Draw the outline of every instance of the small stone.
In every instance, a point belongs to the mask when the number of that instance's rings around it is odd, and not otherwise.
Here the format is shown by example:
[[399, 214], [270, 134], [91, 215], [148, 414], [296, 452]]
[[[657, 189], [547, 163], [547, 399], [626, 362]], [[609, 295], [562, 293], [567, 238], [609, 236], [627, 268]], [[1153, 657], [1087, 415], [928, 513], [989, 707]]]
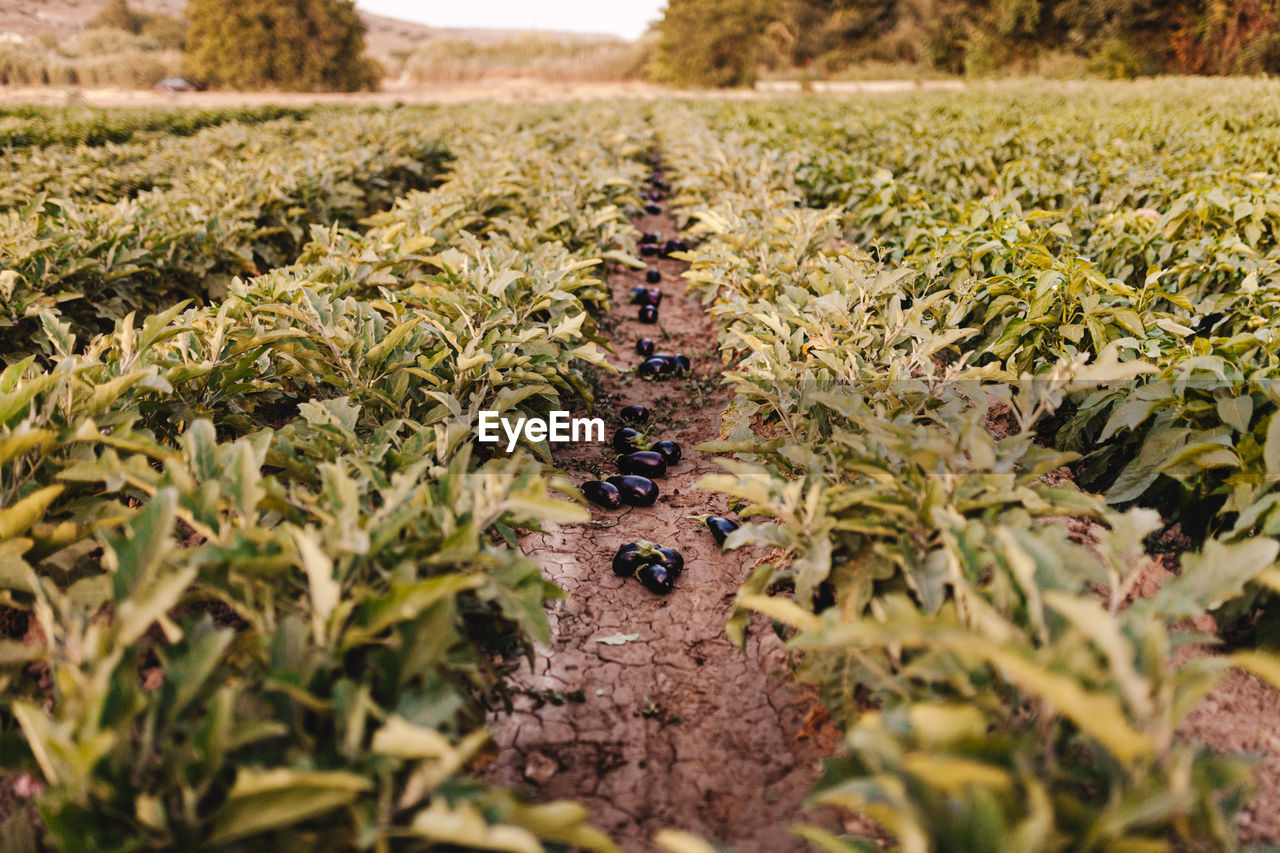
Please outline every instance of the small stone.
[[540, 752], [533, 752], [528, 757], [524, 770], [524, 776], [530, 781], [540, 786], [545, 786], [553, 777], [559, 768], [556, 761]]

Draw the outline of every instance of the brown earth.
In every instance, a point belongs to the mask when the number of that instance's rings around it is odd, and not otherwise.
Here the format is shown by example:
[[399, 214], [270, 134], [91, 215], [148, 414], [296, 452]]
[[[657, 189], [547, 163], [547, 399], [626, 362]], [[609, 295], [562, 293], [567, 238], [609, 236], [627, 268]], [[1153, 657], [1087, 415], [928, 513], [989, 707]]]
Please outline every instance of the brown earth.
[[[684, 457], [659, 483], [661, 495], [656, 506], [615, 511], [594, 507], [592, 523], [555, 527], [523, 539], [522, 548], [541, 563], [545, 576], [565, 590], [568, 598], [551, 611], [554, 641], [516, 675], [516, 682], [531, 692], [580, 693], [585, 702], [543, 703], [527, 695], [517, 700], [514, 713], [496, 715], [490, 720], [500, 753], [487, 772], [488, 782], [524, 788], [537, 800], [572, 798], [590, 807], [595, 822], [629, 851], [654, 850], [650, 840], [659, 829], [678, 828], [733, 845], [738, 851], [791, 851], [809, 848], [786, 828], [798, 818], [829, 824], [833, 816], [805, 813], [801, 800], [818, 777], [820, 756], [834, 748], [838, 736], [811, 695], [793, 682], [782, 641], [762, 620], [755, 623], [744, 652], [726, 638], [724, 627], [736, 593], [757, 554], [721, 551], [705, 527], [687, 515], [727, 513], [726, 498], [693, 488], [702, 476], [719, 470], [711, 455], [693, 450], [698, 443], [715, 438], [729, 394], [720, 384], [713, 329], [708, 315], [684, 293], [683, 261], [659, 260], [664, 294], [658, 327], [641, 325], [627, 304], [630, 287], [643, 282], [643, 271], [618, 271], [610, 276], [615, 316], [627, 317], [616, 325], [614, 365], [624, 371], [640, 362], [633, 345], [640, 336], [654, 338], [659, 351], [688, 353], [694, 364], [692, 379], [645, 382], [623, 372], [602, 378], [610, 432], [617, 427], [616, 406], [639, 402], [652, 410], [650, 440], [671, 439], [682, 445]], [[686, 570], [667, 597], [649, 593], [636, 580], [616, 578], [609, 566], [618, 545], [643, 538], [681, 551]], [[614, 472], [612, 451], [600, 446], [563, 451], [557, 461], [580, 481]], [[643, 217], [635, 222], [638, 229], [673, 234], [674, 222], [664, 215]], [[639, 636], [616, 645], [600, 641], [631, 633]]]

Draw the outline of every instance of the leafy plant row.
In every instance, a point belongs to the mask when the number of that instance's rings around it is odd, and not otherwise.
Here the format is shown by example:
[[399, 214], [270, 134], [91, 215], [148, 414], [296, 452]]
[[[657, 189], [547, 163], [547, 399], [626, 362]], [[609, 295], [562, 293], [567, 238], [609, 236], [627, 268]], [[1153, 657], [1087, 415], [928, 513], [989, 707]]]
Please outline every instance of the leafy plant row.
[[[688, 110], [672, 111], [660, 128], [690, 232], [701, 238], [689, 275], [716, 319], [735, 399], [714, 448], [738, 457], [703, 485], [729, 494], [743, 516], [761, 519], [730, 535], [728, 546], [765, 545], [774, 553], [744, 584], [728, 628], [739, 642], [755, 612], [792, 626], [803, 673], [818, 683], [835, 718], [846, 728], [845, 757], [831, 761], [813, 799], [875, 817], [904, 850], [1234, 849], [1232, 817], [1250, 791], [1248, 763], [1178, 737], [1181, 724], [1227, 669], [1237, 665], [1280, 684], [1280, 659], [1254, 651], [1187, 658], [1186, 647], [1208, 639], [1187, 629], [1185, 622], [1243, 594], [1247, 583], [1275, 578], [1278, 543], [1244, 521], [1181, 556], [1181, 573], [1152, 597], [1133, 601], [1133, 591], [1152, 565], [1143, 541], [1163, 525], [1158, 512], [1135, 506], [1122, 513], [1061, 477], [1078, 454], [1045, 445], [1062, 415], [1106, 397], [1116, 412], [1160, 384], [1140, 385], [1133, 380], [1197, 359], [1181, 334], [1161, 337], [1155, 312], [1134, 323], [1107, 278], [1050, 256], [1038, 277], [934, 277], [911, 260], [882, 262], [847, 241], [840, 209], [810, 209], [792, 178], [794, 160], [750, 133], [715, 132]], [[1072, 353], [1056, 342], [1063, 318], [1023, 329], [1012, 348], [983, 363], [1014, 320], [1040, 304], [1076, 298], [1087, 304], [1102, 332]], [[797, 831], [827, 850], [875, 849], [872, 843], [807, 826]], [[993, 249], [995, 259], [1017, 259], [1022, 246]], [[1008, 415], [997, 431], [991, 421], [997, 402]]]
[[0, 208], [8, 210], [25, 206], [34, 195], [43, 193], [51, 197], [113, 203], [152, 189], [169, 189], [186, 179], [189, 174], [229, 160], [245, 160], [263, 156], [264, 152], [313, 134], [324, 123], [287, 116], [262, 122], [228, 122], [204, 128], [189, 136], [158, 135], [100, 146], [66, 145], [31, 147], [6, 153], [4, 163], [6, 182], [0, 189]]
[[[86, 837], [118, 851], [171, 846], [333, 849], [448, 847], [491, 850], [616, 849], [574, 804], [528, 806], [469, 777], [468, 769], [484, 745], [483, 712], [503, 695], [502, 675], [510, 659], [548, 635], [543, 603], [559, 593], [514, 546], [514, 528], [586, 518], [584, 510], [549, 494], [554, 483], [528, 452], [486, 459], [472, 442], [480, 408], [539, 415], [588, 393], [581, 369], [601, 362], [590, 307], [607, 299], [598, 259], [629, 247], [626, 212], [639, 205], [640, 154], [649, 145], [645, 126], [598, 109], [560, 115], [503, 111], [501, 133], [455, 147], [449, 176], [431, 192], [409, 194], [364, 231], [318, 230], [297, 264], [232, 284], [221, 302], [120, 320], [114, 332], [78, 344], [66, 322], [41, 314], [50, 367], [26, 358], [0, 375], [0, 580], [4, 605], [26, 614], [27, 638], [0, 641], [0, 765], [32, 773], [45, 787], [39, 803], [48, 841], [72, 850]], [[0, 827], [6, 850], [32, 841], [22, 814]], [[592, 130], [607, 124], [618, 131], [605, 141]]]
[[[1280, 445], [1275, 392], [1275, 283], [1280, 280], [1276, 242], [1276, 177], [1266, 166], [1278, 140], [1265, 98], [1244, 108], [1238, 100], [1254, 86], [1240, 81], [1229, 104], [1192, 83], [1110, 91], [1104, 99], [1031, 97], [1025, 92], [967, 96], [962, 102], [921, 99], [861, 110], [862, 129], [829, 107], [776, 107], [766, 139], [769, 146], [791, 152], [802, 204], [833, 202], [842, 238], [868, 247], [879, 258], [913, 272], [901, 304], [928, 301], [937, 328], [969, 329], [949, 357], [999, 371], [1044, 371], [1063, 359], [1097, 355], [1113, 346], [1120, 361], [1144, 362], [1153, 369], [1122, 387], [1070, 398], [1041, 432], [1059, 448], [1085, 456], [1074, 468], [1077, 481], [1121, 507], [1140, 499], [1195, 534], [1269, 528]], [[731, 114], [718, 117], [724, 127], [748, 117]]]
[[201, 165], [172, 188], [148, 191], [112, 204], [36, 195], [21, 209], [0, 213], [0, 328], [7, 328], [6, 359], [27, 353], [42, 311], [64, 315], [77, 332], [92, 334], [134, 310], [151, 311], [188, 297], [201, 301], [222, 296], [233, 276], [252, 275], [294, 259], [316, 225], [353, 224], [410, 190], [429, 187], [448, 157], [440, 139], [444, 131], [414, 112], [327, 114], [315, 120], [314, 133], [251, 158], [212, 162], [191, 151], [192, 163]]
[[63, 145], [97, 146], [128, 141], [142, 134], [154, 133], [187, 137], [205, 128], [230, 122], [253, 123], [269, 121], [283, 117], [304, 118], [311, 109], [274, 106], [252, 108], [201, 110], [140, 109], [136, 110], [105, 110], [76, 107], [67, 108], [11, 107], [0, 110], [0, 149], [19, 149], [32, 146]]

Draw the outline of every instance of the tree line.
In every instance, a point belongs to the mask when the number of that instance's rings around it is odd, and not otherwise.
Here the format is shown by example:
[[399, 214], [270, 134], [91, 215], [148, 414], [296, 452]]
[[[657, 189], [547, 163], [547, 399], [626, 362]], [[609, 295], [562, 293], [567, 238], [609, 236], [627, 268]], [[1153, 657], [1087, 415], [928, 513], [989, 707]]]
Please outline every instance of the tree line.
[[954, 74], [979, 74], [1006, 68], [1017, 70], [1050, 53], [1083, 60], [1091, 71], [1114, 77], [1159, 73], [1251, 74], [1280, 72], [1280, 0], [671, 0], [658, 26], [658, 42], [651, 70], [656, 80], [681, 85], [739, 85], [750, 83], [760, 67], [788, 67], [825, 74], [870, 61], [913, 64]]

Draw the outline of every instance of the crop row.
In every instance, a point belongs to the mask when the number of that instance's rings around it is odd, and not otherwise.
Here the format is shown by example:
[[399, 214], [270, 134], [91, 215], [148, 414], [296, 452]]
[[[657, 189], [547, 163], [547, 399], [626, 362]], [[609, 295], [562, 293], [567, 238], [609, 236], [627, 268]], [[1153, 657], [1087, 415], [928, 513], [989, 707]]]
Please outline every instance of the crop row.
[[429, 187], [447, 156], [441, 140], [446, 131], [415, 112], [398, 112], [329, 115], [316, 119], [314, 132], [252, 157], [212, 162], [195, 150], [191, 162], [200, 166], [171, 188], [143, 192], [112, 204], [36, 195], [23, 208], [0, 213], [0, 328], [7, 327], [6, 359], [25, 354], [43, 315], [63, 316], [78, 334], [100, 331], [132, 310], [151, 311], [188, 297], [203, 301], [221, 296], [234, 275], [252, 275], [294, 259], [315, 226], [348, 225], [388, 205], [407, 190]]
[[1280, 143], [1264, 97], [1255, 109], [1195, 101], [1208, 94], [1202, 85], [1181, 84], [1149, 101], [1120, 88], [1108, 102], [1065, 97], [1050, 110], [1024, 94], [970, 96], [963, 104], [917, 101], [863, 111], [867, 139], [830, 107], [778, 107], [769, 147], [791, 152], [801, 202], [828, 210], [844, 239], [864, 246], [879, 258], [912, 273], [902, 305], [927, 300], [937, 326], [966, 330], [949, 357], [996, 371], [1041, 373], [1064, 359], [1095, 358], [1110, 348], [1120, 362], [1142, 362], [1144, 372], [1125, 382], [1068, 399], [1039, 430], [1056, 448], [1084, 456], [1073, 468], [1078, 483], [1121, 507], [1137, 502], [1157, 509], [1197, 539], [1211, 532], [1275, 531], [1276, 484], [1280, 474], [1276, 288], [1280, 280], [1280, 185], [1268, 164]]
[[0, 209], [9, 210], [25, 206], [34, 195], [42, 194], [55, 198], [112, 203], [153, 189], [168, 189], [186, 179], [188, 175], [230, 160], [246, 160], [264, 156], [264, 152], [290, 144], [295, 138], [311, 136], [321, 123], [289, 116], [261, 122], [229, 122], [207, 127], [189, 136], [160, 135], [99, 146], [54, 146], [32, 147], [5, 153], [3, 163], [6, 181], [0, 192]]
[[255, 123], [286, 117], [303, 118], [310, 110], [273, 106], [255, 108], [200, 110], [141, 109], [137, 110], [99, 110], [80, 108], [54, 109], [35, 107], [12, 107], [0, 109], [0, 149], [19, 149], [33, 146], [62, 145], [98, 146], [125, 142], [145, 134], [188, 136], [206, 128], [230, 122]]
[[[527, 450], [488, 459], [475, 450], [473, 425], [480, 409], [540, 416], [589, 395], [582, 369], [602, 363], [589, 307], [607, 300], [599, 258], [631, 247], [625, 212], [637, 206], [645, 126], [598, 109], [554, 116], [518, 111], [484, 117], [493, 134], [455, 147], [448, 177], [430, 192], [411, 192], [361, 231], [318, 229], [296, 264], [230, 284], [226, 296], [202, 308], [178, 304], [146, 318], [122, 317], [113, 332], [77, 342], [66, 322], [43, 316], [47, 369], [28, 357], [0, 374], [0, 602], [28, 619], [27, 642], [0, 639], [0, 753], [46, 786], [39, 803], [49, 839], [70, 849], [89, 836], [103, 849], [288, 843], [314, 849], [385, 849], [394, 843], [537, 851], [545, 844], [616, 850], [570, 803], [527, 806], [466, 776], [484, 742], [483, 711], [503, 697], [506, 662], [548, 635], [543, 603], [559, 593], [514, 546], [514, 528], [586, 518], [583, 509], [550, 495], [553, 482]], [[0, 830], [13, 850], [24, 826], [18, 815]], [[606, 124], [617, 129], [605, 142], [593, 131]]]
[[[1124, 425], [1171, 403], [1158, 392], [1180, 393], [1187, 411], [1237, 424], [1233, 495], [1252, 504], [1268, 487], [1240, 488], [1239, 479], [1259, 472], [1254, 457], [1280, 454], [1272, 402], [1252, 410], [1229, 381], [1188, 391], [1185, 373], [1221, 369], [1240, 354], [1215, 341], [1207, 352], [1152, 300], [1145, 305], [1083, 260], [1056, 253], [1034, 259], [1034, 223], [1008, 222], [988, 235], [990, 260], [1008, 267], [947, 276], [931, 265], [933, 253], [875, 256], [849, 242], [847, 207], [810, 207], [787, 145], [761, 145], [759, 130], [712, 129], [689, 109], [671, 113], [659, 131], [690, 233], [701, 238], [689, 275], [714, 314], [735, 398], [714, 449], [737, 454], [726, 473], [703, 482], [736, 500], [742, 516], [764, 518], [729, 535], [728, 546], [767, 545], [774, 555], [743, 584], [729, 629], [739, 641], [756, 611], [792, 626], [803, 673], [820, 684], [829, 708], [846, 730], [844, 757], [830, 761], [814, 800], [872, 816], [907, 850], [1234, 848], [1231, 816], [1250, 790], [1247, 762], [1178, 738], [1181, 722], [1230, 666], [1241, 666], [1278, 683], [1280, 659], [1256, 651], [1207, 656], [1174, 665], [1190, 641], [1184, 622], [1242, 594], [1248, 582], [1273, 579], [1280, 544], [1260, 533], [1258, 509], [1231, 514], [1231, 524], [1180, 557], [1181, 573], [1150, 598], [1132, 601], [1134, 588], [1151, 566], [1143, 541], [1164, 525], [1158, 512], [1141, 506], [1148, 491], [1131, 476], [1124, 513], [1069, 481], [1080, 454], [1051, 445], [1082, 412], [1114, 422], [1089, 436], [1111, 452], [1110, 464], [1131, 472], [1145, 451], [1115, 437]], [[867, 843], [806, 826], [799, 831], [826, 850], [874, 849]], [[1152, 468], [1176, 458], [1189, 473], [1202, 452], [1180, 444]], [[1062, 328], [1078, 315], [1083, 329], [1075, 341]], [[1071, 310], [1042, 319], [1038, 311], [1063, 302]]]

